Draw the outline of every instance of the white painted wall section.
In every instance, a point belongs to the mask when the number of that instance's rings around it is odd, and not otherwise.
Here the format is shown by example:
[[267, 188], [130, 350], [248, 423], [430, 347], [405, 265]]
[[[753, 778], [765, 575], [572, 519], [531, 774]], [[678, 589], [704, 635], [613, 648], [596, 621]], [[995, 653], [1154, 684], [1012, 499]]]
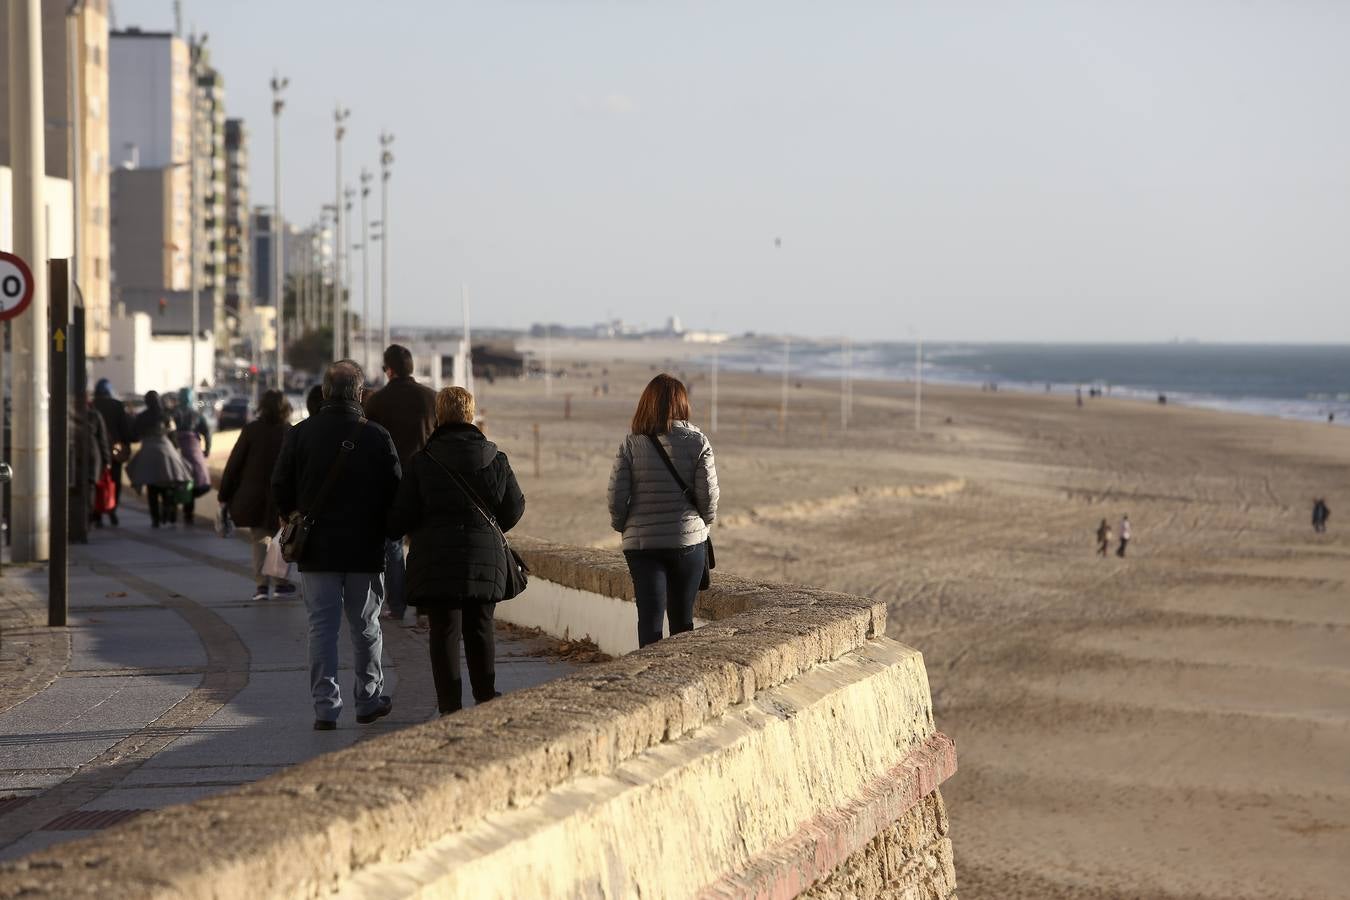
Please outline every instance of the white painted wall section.
[[[528, 588], [520, 596], [497, 604], [495, 618], [516, 625], [540, 629], [549, 634], [564, 639], [590, 638], [603, 653], [618, 657], [638, 649], [637, 636], [637, 610], [634, 602], [584, 591], [531, 577]], [[695, 618], [695, 628], [704, 626], [707, 621]]]

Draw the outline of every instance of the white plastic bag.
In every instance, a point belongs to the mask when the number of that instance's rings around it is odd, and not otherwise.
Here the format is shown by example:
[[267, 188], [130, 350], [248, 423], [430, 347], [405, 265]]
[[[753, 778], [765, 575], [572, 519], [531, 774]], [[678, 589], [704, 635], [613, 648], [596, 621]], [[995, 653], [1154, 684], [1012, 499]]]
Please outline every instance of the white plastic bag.
[[285, 561], [282, 555], [279, 537], [282, 532], [278, 531], [277, 535], [267, 539], [267, 548], [264, 563], [262, 567], [262, 574], [276, 579], [288, 579], [290, 575], [291, 564]]

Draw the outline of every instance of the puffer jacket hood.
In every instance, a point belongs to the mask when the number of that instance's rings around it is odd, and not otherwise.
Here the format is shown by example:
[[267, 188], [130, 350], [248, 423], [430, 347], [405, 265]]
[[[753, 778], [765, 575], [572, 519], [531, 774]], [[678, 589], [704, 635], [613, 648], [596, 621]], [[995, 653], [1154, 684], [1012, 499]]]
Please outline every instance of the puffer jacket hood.
[[452, 470], [463, 471], [475, 471], [489, 467], [497, 457], [498, 447], [494, 442], [488, 440], [478, 428], [471, 424], [445, 424], [437, 427], [427, 441], [426, 451]]
[[712, 448], [708, 439], [699, 429], [687, 422], [673, 422], [669, 432], [658, 436], [677, 470], [695, 495], [693, 504], [684, 494], [646, 435], [627, 434], [617, 453], [608, 486], [608, 501], [612, 527], [623, 534], [623, 550], [674, 549], [695, 545], [706, 540], [716, 515], [720, 493]]

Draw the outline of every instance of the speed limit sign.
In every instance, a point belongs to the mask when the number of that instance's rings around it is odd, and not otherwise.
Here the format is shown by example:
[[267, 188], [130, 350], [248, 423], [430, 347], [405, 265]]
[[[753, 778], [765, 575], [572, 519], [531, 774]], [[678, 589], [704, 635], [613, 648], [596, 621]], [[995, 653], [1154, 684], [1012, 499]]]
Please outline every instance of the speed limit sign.
[[11, 253], [0, 251], [0, 321], [12, 319], [25, 311], [31, 302], [34, 291], [34, 279], [30, 269], [23, 259]]

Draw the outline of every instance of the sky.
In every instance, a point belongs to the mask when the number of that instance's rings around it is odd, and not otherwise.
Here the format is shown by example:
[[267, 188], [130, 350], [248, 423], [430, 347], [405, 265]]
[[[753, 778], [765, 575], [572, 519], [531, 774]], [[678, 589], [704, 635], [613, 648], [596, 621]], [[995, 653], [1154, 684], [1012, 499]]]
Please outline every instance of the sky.
[[[228, 112], [251, 126], [253, 203], [272, 202], [270, 79], [275, 69], [290, 79], [283, 119], [283, 206], [288, 220], [311, 222], [336, 191], [332, 111], [338, 101], [351, 109], [343, 173], [353, 183], [360, 165], [377, 170], [380, 131], [395, 134], [390, 221], [390, 317], [395, 323], [458, 326], [460, 285], [468, 285], [475, 326], [525, 327], [538, 320], [583, 325], [613, 317], [654, 328], [676, 314], [688, 328], [876, 339], [1115, 341], [1347, 342], [1350, 337], [1350, 6], [1338, 0], [869, 2], [585, 0], [397, 0], [184, 0], [184, 26], [208, 32], [212, 60], [225, 77]], [[113, 0], [118, 27], [171, 28], [171, 0]]]

